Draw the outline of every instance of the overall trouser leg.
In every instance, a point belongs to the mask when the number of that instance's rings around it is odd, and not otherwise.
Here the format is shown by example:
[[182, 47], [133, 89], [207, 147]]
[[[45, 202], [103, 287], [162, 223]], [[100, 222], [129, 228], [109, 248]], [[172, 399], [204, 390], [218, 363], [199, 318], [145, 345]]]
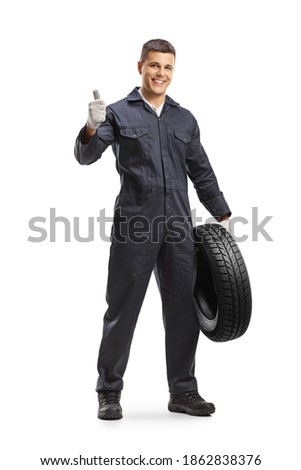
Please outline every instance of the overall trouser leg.
[[104, 317], [103, 335], [100, 347], [97, 367], [99, 375], [96, 390], [123, 390], [123, 377], [127, 364], [134, 331], [139, 314], [159, 250], [159, 244], [148, 243], [144, 244], [127, 242], [122, 244], [115, 240], [112, 244], [111, 248], [107, 289], [107, 298], [108, 308]]
[[188, 234], [185, 240], [177, 243], [171, 243], [165, 242], [161, 247], [157, 260], [155, 272], [162, 299], [163, 311], [163, 317], [166, 335], [166, 356], [168, 383], [170, 392], [177, 393], [192, 390], [197, 390], [197, 382], [194, 375], [195, 363], [195, 356], [199, 333], [199, 327], [197, 317], [193, 303], [193, 289], [195, 277], [195, 255], [194, 244], [190, 237], [190, 228], [188, 228]]

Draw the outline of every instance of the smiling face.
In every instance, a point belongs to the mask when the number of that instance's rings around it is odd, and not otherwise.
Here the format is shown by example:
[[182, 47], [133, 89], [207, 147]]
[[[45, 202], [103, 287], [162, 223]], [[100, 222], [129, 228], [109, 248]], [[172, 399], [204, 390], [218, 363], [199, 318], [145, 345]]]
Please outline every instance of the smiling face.
[[145, 61], [138, 61], [138, 70], [142, 77], [142, 85], [141, 90], [145, 98], [151, 103], [157, 105], [164, 101], [167, 88], [171, 82], [175, 63], [175, 56], [171, 53], [165, 53], [153, 51], [150, 51]]

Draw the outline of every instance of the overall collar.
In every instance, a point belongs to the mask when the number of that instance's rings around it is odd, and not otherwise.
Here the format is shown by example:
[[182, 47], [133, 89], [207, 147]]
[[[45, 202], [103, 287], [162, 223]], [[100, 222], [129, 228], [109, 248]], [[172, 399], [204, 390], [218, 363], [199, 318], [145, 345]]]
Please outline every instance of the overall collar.
[[[135, 87], [129, 95], [127, 95], [127, 100], [131, 102], [138, 101], [143, 101], [143, 100], [138, 90], [141, 87]], [[167, 95], [166, 94], [166, 98], [165, 103], [170, 105], [173, 106], [179, 106], [179, 103], [176, 102], [171, 98]]]

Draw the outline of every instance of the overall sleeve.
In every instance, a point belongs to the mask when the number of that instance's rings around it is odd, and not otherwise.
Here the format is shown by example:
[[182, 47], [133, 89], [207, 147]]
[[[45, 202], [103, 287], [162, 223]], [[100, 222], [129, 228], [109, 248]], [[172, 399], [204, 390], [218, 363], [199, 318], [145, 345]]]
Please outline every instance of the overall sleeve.
[[81, 130], [76, 140], [75, 145], [74, 152], [76, 160], [82, 165], [88, 165], [98, 160], [109, 145], [110, 145], [114, 142], [114, 138], [113, 117], [111, 112], [109, 108], [107, 108], [107, 114], [106, 121], [97, 128], [96, 133], [92, 136], [87, 144], [82, 144], [82, 135], [84, 131], [85, 127], [81, 129]]
[[212, 168], [207, 155], [200, 141], [200, 130], [196, 122], [195, 127], [189, 147], [186, 163], [187, 163], [187, 171], [189, 177], [193, 183], [200, 201], [210, 213], [213, 217], [219, 217], [227, 214], [231, 216], [231, 211], [221, 191], [220, 191], [216, 176]]

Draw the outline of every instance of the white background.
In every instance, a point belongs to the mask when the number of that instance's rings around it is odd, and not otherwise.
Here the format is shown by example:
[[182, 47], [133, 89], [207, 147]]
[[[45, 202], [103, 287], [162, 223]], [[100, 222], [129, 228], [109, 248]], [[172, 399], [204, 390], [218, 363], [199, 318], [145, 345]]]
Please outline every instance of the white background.
[[[188, 0], [184, 2], [102, 1], [11, 1], [1, 8], [1, 188], [1, 428], [1, 469], [41, 469], [39, 457], [120, 456], [173, 457], [180, 460], [184, 454], [261, 454], [263, 470], [294, 469], [300, 467], [299, 440], [300, 405], [299, 364], [300, 313], [299, 170], [296, 165], [300, 155], [300, 18], [298, 1]], [[105, 293], [109, 243], [101, 242], [96, 234], [92, 243], [65, 242], [62, 224], [57, 226], [57, 242], [29, 243], [28, 220], [35, 216], [47, 217], [45, 227], [48, 231], [50, 207], [55, 207], [58, 215], [69, 218], [80, 217], [82, 237], [86, 234], [88, 216], [96, 218], [103, 207], [110, 216], [119, 185], [112, 151], [108, 150], [100, 161], [88, 167], [79, 166], [73, 155], [74, 141], [87, 116], [87, 105], [97, 87], [108, 104], [123, 97], [141, 82], [136, 68], [142, 44], [155, 37], [167, 38], [177, 49], [176, 72], [168, 94], [194, 113], [200, 124], [203, 142], [234, 215], [251, 218], [252, 207], [259, 207], [259, 220], [270, 214], [274, 217], [266, 227], [274, 241], [269, 243], [262, 237], [256, 242], [249, 239], [240, 246], [249, 270], [253, 293], [253, 316], [248, 332], [240, 340], [218, 345], [201, 335], [197, 355], [197, 375], [201, 394], [217, 406], [214, 417], [201, 419], [167, 412], [168, 392], [165, 373], [164, 340], [159, 293], [152, 278], [136, 330], [122, 397], [125, 418], [118, 422], [102, 422], [97, 419], [96, 362], [105, 308]], [[191, 204], [200, 216], [208, 216], [190, 186]], [[251, 235], [251, 223], [239, 232]]]

